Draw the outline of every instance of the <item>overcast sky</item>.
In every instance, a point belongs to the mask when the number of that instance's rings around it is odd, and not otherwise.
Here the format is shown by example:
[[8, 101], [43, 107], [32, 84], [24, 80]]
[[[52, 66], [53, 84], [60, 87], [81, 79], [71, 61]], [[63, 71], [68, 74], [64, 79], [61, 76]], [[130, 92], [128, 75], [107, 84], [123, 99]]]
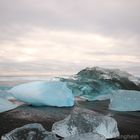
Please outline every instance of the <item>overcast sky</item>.
[[27, 74], [53, 74], [55, 75], [76, 73], [83, 68], [87, 67], [98, 66], [120, 68], [128, 71], [136, 75], [140, 75], [140, 4], [140, 0], [64, 0], [0, 0], [0, 75]]

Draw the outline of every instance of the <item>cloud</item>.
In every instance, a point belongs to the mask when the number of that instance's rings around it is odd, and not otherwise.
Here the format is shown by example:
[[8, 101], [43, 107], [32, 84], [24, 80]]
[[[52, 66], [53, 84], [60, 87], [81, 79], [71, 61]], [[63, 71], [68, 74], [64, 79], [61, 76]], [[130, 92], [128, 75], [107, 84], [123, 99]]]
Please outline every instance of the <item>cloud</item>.
[[140, 27], [139, 29], [140, 21], [140, 0], [113, 0], [107, 0], [103, 4], [103, 0], [75, 0], [71, 1], [65, 0], [29, 0], [31, 1], [26, 0], [22, 1], [16, 0], [11, 1], [7, 0], [0, 0], [0, 64], [0, 72], [7, 74], [9, 71], [18, 72], [26, 71], [27, 73], [32, 71], [40, 73], [41, 72], [43, 73], [51, 71], [58, 73], [62, 71], [71, 73], [87, 66], [98, 65], [120, 67], [126, 67], [131, 70], [133, 69], [127, 67], [136, 67], [140, 64], [139, 47], [140, 43], [139, 39], [140, 35]]
[[32, 73], [30, 72], [37, 73], [42, 73], [55, 72], [56, 74], [63, 73], [63, 74], [68, 73], [73, 73], [85, 67], [90, 66], [98, 65], [103, 66], [112, 66], [125, 67], [131, 66], [134, 62], [137, 66], [140, 62], [140, 58], [138, 54], [138, 48], [133, 46], [136, 42], [136, 40], [132, 40], [128, 43], [124, 43], [123, 40], [119, 40], [101, 35], [87, 32], [79, 32], [59, 30], [44, 30], [44, 28], [36, 28], [28, 32], [22, 36], [17, 37], [16, 41], [12, 41], [4, 42], [0, 47], [1, 48], [0, 53], [1, 61], [0, 59], [1, 70], [6, 74], [8, 69], [15, 73], [20, 72]]
[[98, 32], [110, 35], [114, 34], [115, 35], [120, 34], [118, 35], [126, 36], [133, 33], [138, 35], [140, 32], [139, 26], [140, 22], [140, 1], [136, 0], [130, 1], [132, 0], [107, 0], [104, 4], [102, 0], [78, 0], [74, 1], [62, 0], [61, 1], [55, 0], [29, 0], [31, 1], [26, 0], [22, 1], [14, 0], [11, 2], [8, 0], [3, 1], [1, 0], [0, 5], [1, 13], [0, 11], [1, 23], [1, 27], [4, 26], [14, 25], [21, 26], [25, 25], [30, 26], [43, 26], [49, 28], [56, 28], [67, 29], [67, 28], [75, 30], [82, 30], [94, 32]]

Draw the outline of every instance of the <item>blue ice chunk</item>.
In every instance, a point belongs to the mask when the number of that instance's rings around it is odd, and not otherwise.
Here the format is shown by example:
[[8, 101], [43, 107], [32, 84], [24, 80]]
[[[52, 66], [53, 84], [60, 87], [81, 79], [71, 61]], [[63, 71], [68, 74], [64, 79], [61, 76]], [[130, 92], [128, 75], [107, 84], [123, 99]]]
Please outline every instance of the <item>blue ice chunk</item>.
[[111, 90], [120, 90], [118, 89], [127, 90], [133, 90], [140, 91], [140, 79], [126, 72], [122, 71], [118, 69], [110, 69], [98, 67], [95, 67], [91, 68], [87, 68], [82, 70], [75, 75], [70, 77], [66, 78], [65, 77], [60, 79], [62, 81], [67, 82], [68, 87], [70, 88], [75, 96], [79, 96], [86, 99], [90, 101], [97, 99], [100, 95], [100, 99], [105, 97], [106, 98], [104, 95], [107, 95], [109, 98], [109, 94], [113, 91]]
[[126, 90], [115, 90], [110, 99], [110, 103], [109, 107], [111, 110], [122, 111], [139, 111], [140, 109], [140, 91]]
[[9, 92], [11, 92], [15, 98], [26, 103], [31, 104], [35, 106], [41, 106], [46, 105], [50, 106], [65, 107], [69, 107], [74, 105], [74, 97], [71, 90], [67, 87], [65, 82], [57, 81], [34, 81], [36, 82], [32, 82], [19, 85], [12, 88]]
[[0, 113], [3, 112], [10, 110], [11, 110], [17, 107], [17, 105], [12, 103], [12, 102], [9, 101], [3, 98], [0, 98]]

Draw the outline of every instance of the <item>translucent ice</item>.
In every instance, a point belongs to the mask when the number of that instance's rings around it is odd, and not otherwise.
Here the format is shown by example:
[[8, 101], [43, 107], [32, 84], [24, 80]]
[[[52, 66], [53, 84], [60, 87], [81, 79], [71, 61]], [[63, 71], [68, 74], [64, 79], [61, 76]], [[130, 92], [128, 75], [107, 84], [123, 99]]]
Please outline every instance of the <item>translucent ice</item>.
[[104, 95], [109, 93], [113, 90], [123, 89], [128, 90], [135, 90], [140, 91], [140, 79], [126, 72], [122, 71], [118, 69], [107, 69], [98, 67], [95, 67], [91, 68], [87, 68], [82, 70], [74, 76], [73, 77], [65, 78], [61, 78], [61, 80], [67, 82], [68, 87], [72, 89], [73, 94], [76, 96], [80, 96], [85, 98], [88, 100], [95, 100], [95, 98], [101, 95]]
[[36, 82], [32, 82], [19, 85], [12, 88], [9, 92], [12, 93], [15, 98], [21, 101], [37, 106], [47, 105], [52, 106], [56, 106], [61, 107], [66, 106], [73, 106], [74, 104], [74, 98], [72, 92], [69, 88], [67, 88], [66, 84], [64, 82], [56, 81], [38, 81]]
[[71, 114], [63, 120], [58, 122], [54, 123], [52, 127], [52, 132], [53, 132], [62, 137], [68, 137], [72, 135], [74, 135], [86, 133], [94, 132], [102, 135], [106, 137], [107, 138], [113, 138], [119, 136], [119, 132], [117, 127], [117, 123], [113, 118], [99, 114], [95, 112], [86, 109], [76, 108], [75, 108]]
[[0, 98], [0, 113], [3, 112], [10, 110], [11, 110], [17, 107], [17, 105], [12, 103], [12, 102], [9, 101], [3, 98]]
[[124, 90], [118, 90], [114, 91], [114, 92], [111, 97], [110, 102], [109, 108], [112, 110], [121, 111], [136, 111], [140, 110], [140, 91]]
[[85, 134], [80, 134], [74, 135], [63, 139], [66, 140], [105, 140], [107, 139], [103, 136], [96, 133], [83, 133]]
[[27, 140], [57, 140], [59, 139], [55, 136], [56, 135], [52, 133], [45, 130], [42, 125], [36, 123], [34, 124], [28, 124], [23, 126], [19, 128], [17, 128], [8, 133], [3, 136], [2, 136], [1, 140], [24, 140], [22, 139]]

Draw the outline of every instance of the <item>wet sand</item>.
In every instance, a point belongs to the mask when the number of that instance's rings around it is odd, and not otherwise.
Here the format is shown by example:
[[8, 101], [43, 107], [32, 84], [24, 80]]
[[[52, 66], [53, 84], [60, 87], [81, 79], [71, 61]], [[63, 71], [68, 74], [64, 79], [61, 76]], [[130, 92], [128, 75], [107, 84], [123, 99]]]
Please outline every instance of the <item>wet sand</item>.
[[[64, 119], [67, 115], [69, 115], [73, 108], [67, 108], [47, 107], [40, 107], [26, 106], [22, 106], [10, 111], [6, 112], [0, 114], [0, 136], [18, 127], [20, 127], [26, 124], [31, 123], [39, 123], [43, 125], [46, 129], [50, 131], [53, 123], [60, 120]], [[85, 101], [78, 101], [76, 104], [76, 106], [83, 108], [85, 108], [99, 112], [105, 115], [107, 115], [111, 116], [116, 119], [121, 136], [119, 138], [115, 138], [115, 140], [117, 139], [130, 140], [134, 139], [139, 140], [140, 138], [140, 112], [119, 112], [108, 110], [108, 105], [109, 101], [95, 101], [91, 102]]]

